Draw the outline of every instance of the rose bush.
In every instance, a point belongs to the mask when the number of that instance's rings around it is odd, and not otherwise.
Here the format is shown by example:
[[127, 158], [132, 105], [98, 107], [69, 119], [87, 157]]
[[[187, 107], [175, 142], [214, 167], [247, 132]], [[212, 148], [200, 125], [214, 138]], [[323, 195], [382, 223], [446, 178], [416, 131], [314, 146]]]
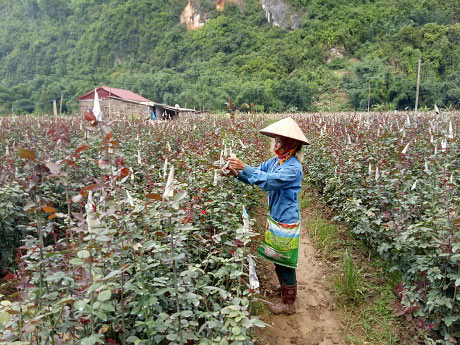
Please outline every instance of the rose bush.
[[[365, 241], [381, 255], [393, 263], [392, 270], [401, 271], [404, 283], [397, 291], [401, 302], [397, 306], [398, 313], [413, 321], [414, 326], [429, 337], [432, 329], [440, 332], [445, 344], [454, 344], [460, 333], [460, 192], [459, 188], [460, 166], [459, 134], [460, 122], [458, 111], [440, 114], [428, 113], [416, 115], [411, 113], [355, 114], [316, 115], [297, 118], [309, 139], [314, 143], [306, 148], [305, 168], [307, 180], [321, 192], [326, 202], [338, 211], [338, 218], [346, 221], [357, 236]], [[435, 343], [428, 339], [427, 343]]]
[[[15, 226], [23, 226], [25, 236], [19, 253], [15, 275], [17, 293], [10, 296], [0, 296], [0, 343], [69, 344], [163, 344], [221, 343], [252, 344], [251, 329], [265, 324], [250, 314], [252, 297], [247, 271], [248, 245], [252, 233], [242, 230], [242, 209], [258, 202], [255, 193], [231, 179], [224, 180], [217, 175], [222, 150], [231, 150], [251, 163], [266, 147], [246, 123], [251, 120], [251, 126], [261, 126], [263, 119], [258, 117], [233, 121], [217, 118], [212, 122], [202, 116], [153, 125], [148, 122], [115, 117], [98, 124], [91, 114], [86, 114], [86, 121], [79, 118], [2, 118], [0, 150], [9, 167], [0, 171], [1, 188], [12, 187], [17, 180], [22, 186], [23, 218], [16, 219]], [[243, 130], [246, 136], [236, 138], [236, 132]]]

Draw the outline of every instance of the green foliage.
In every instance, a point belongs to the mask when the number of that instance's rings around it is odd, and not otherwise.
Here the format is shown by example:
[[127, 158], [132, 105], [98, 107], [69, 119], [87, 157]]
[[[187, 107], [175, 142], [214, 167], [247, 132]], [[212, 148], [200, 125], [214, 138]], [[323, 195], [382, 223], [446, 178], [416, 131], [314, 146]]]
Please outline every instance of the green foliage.
[[[6, 227], [7, 233], [0, 232], [0, 237], [9, 252], [17, 243], [17, 239], [8, 237], [15, 228], [27, 227], [30, 235], [25, 238], [11, 286], [22, 292], [13, 297], [0, 295], [0, 342], [25, 341], [40, 344], [77, 342], [83, 344], [116, 343], [156, 344], [173, 341], [180, 344], [195, 341], [201, 344], [230, 343], [251, 344], [251, 328], [266, 325], [250, 313], [253, 296], [246, 282], [251, 238], [255, 233], [242, 225], [242, 206], [253, 206], [258, 198], [253, 191], [233, 178], [218, 178], [220, 152], [223, 140], [239, 156], [251, 163], [265, 150], [253, 127], [262, 127], [263, 117], [252, 119], [253, 126], [243, 126], [241, 120], [233, 121], [216, 117], [212, 123], [208, 117], [181, 118], [181, 127], [170, 122], [152, 127], [148, 121], [115, 118], [99, 123], [90, 119], [84, 131], [81, 118], [72, 117], [61, 118], [23, 116], [0, 119], [0, 152], [8, 165], [19, 168], [14, 172], [0, 170], [1, 196], [0, 225]], [[241, 137], [235, 137], [235, 126], [250, 131]], [[165, 178], [170, 167], [174, 167], [170, 184]], [[10, 181], [16, 178], [24, 182], [22, 187]], [[171, 188], [172, 195], [163, 192]]]
[[360, 303], [364, 297], [366, 290], [365, 282], [359, 271], [355, 266], [353, 262], [353, 257], [346, 251], [343, 257], [342, 262], [342, 273], [335, 283], [335, 288], [339, 295], [344, 301], [348, 302], [356, 303]]
[[8, 269], [12, 269], [16, 253], [16, 250], [19, 246], [20, 242], [26, 234], [25, 227], [24, 227], [27, 217], [23, 209], [27, 195], [18, 183], [14, 182], [0, 187], [0, 270]]
[[[383, 104], [400, 109], [414, 106], [414, 87], [418, 57], [423, 59], [420, 105], [459, 106], [460, 32], [459, 26], [460, 10], [457, 0], [402, 0], [351, 1], [313, 0], [286, 0], [302, 17], [301, 28], [288, 32], [267, 23], [264, 12], [257, 0], [246, 1], [241, 8], [229, 4], [223, 12], [215, 12], [215, 2], [207, 0], [195, 1], [201, 18], [207, 22], [201, 29], [187, 32], [178, 19], [188, 1], [178, 0], [163, 2], [156, 0], [129, 1], [111, 0], [33, 0], [9, 1], [0, 1], [0, 113], [51, 112], [52, 101], [64, 93], [64, 112], [74, 112], [79, 108], [75, 98], [100, 83], [132, 90], [154, 101], [223, 111], [228, 98], [247, 103], [253, 102], [257, 110], [280, 111], [291, 109], [310, 111], [323, 106], [317, 99], [332, 98], [338, 84], [346, 91], [353, 109], [367, 109], [367, 82], [373, 79], [372, 105]], [[343, 48], [345, 57], [325, 64], [331, 48]], [[358, 58], [365, 68], [373, 66], [367, 75], [350, 66], [350, 58]], [[345, 68], [348, 76], [343, 85], [333, 72]]]
[[390, 113], [386, 114], [345, 114], [326, 117], [316, 115], [299, 119], [307, 136], [314, 144], [306, 147], [306, 155], [311, 158], [305, 162], [308, 180], [320, 191], [326, 201], [339, 212], [338, 218], [347, 222], [356, 236], [364, 241], [392, 265], [390, 271], [401, 272], [402, 283], [397, 290], [399, 299], [398, 314], [413, 318], [417, 330], [430, 337], [434, 328], [446, 339], [442, 344], [450, 345], [460, 334], [459, 284], [460, 234], [459, 229], [460, 215], [458, 131], [458, 112], [444, 112], [439, 115], [424, 113], [414, 116], [408, 113]]

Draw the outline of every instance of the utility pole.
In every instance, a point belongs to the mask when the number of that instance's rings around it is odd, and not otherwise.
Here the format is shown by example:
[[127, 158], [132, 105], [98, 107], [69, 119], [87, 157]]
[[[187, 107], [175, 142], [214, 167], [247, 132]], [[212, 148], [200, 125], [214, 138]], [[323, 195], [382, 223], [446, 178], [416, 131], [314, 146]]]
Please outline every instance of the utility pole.
[[415, 110], [415, 114], [417, 114], [418, 110], [419, 92], [420, 77], [421, 65], [421, 60], [419, 57], [418, 64], [417, 80], [416, 89], [416, 93]]
[[55, 116], [59, 115], [57, 113], [57, 103], [55, 99], [53, 99], [53, 112], [54, 116]]
[[60, 103], [60, 109], [59, 114], [62, 115], [62, 111], [63, 99], [63, 92], [61, 92]]
[[370, 111], [370, 82], [368, 85], [368, 114]]

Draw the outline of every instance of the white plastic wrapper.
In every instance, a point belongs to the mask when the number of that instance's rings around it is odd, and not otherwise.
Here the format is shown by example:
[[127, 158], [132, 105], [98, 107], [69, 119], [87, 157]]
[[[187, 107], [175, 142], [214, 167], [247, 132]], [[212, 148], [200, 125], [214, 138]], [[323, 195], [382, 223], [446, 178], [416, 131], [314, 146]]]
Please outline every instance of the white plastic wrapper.
[[165, 179], [167, 175], [167, 168], [168, 164], [168, 160], [166, 157], [163, 169], [163, 179]]
[[258, 289], [260, 285], [259, 282], [256, 272], [255, 267], [253, 260], [251, 256], [248, 257], [249, 269], [249, 278], [250, 288], [254, 290]]
[[446, 151], [447, 147], [447, 140], [442, 140], [441, 143], [441, 151], [444, 152]]
[[402, 154], [406, 154], [408, 150], [409, 146], [409, 144], [408, 142], [402, 151]]
[[[229, 161], [226, 161], [223, 167], [222, 166], [222, 171], [224, 175], [228, 175], [230, 173], [230, 169], [228, 167], [230, 163]], [[232, 153], [230, 155], [231, 158], [236, 158], [236, 155]]]
[[102, 117], [103, 115], [100, 106], [99, 98], [98, 96], [97, 89], [95, 89], [94, 98], [93, 113], [97, 121], [102, 121]]
[[243, 229], [244, 233], [246, 233], [250, 231], [249, 217], [246, 210], [244, 206], [243, 207]]
[[168, 178], [166, 185], [164, 194], [163, 195], [163, 199], [165, 199], [173, 196], [174, 194], [173, 182], [174, 180], [174, 166], [171, 166], [170, 172]]
[[214, 173], [214, 175], [213, 186], [217, 186], [218, 184], [218, 175], [216, 170]]

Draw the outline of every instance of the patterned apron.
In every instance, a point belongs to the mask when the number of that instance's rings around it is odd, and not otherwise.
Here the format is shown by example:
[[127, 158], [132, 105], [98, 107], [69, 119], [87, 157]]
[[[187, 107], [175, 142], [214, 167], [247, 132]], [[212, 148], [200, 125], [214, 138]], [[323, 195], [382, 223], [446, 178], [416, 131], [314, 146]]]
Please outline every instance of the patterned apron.
[[[275, 221], [269, 214], [267, 218], [267, 227], [264, 239], [258, 249], [258, 254], [263, 257], [277, 264], [292, 268], [297, 268], [298, 264], [298, 254], [300, 235], [301, 224], [300, 213], [299, 209], [299, 221], [295, 223], [285, 224]], [[274, 165], [271, 172], [273, 172], [275, 165]]]

